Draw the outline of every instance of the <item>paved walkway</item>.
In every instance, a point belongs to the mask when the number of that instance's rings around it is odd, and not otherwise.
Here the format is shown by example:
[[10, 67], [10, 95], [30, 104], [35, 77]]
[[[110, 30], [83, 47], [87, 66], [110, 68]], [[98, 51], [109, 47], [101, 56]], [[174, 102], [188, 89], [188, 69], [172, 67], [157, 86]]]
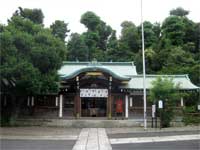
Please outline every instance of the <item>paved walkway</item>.
[[105, 130], [104, 128], [83, 128], [80, 134], [76, 143], [73, 148], [73, 150], [112, 150], [112, 148], [111, 146]]

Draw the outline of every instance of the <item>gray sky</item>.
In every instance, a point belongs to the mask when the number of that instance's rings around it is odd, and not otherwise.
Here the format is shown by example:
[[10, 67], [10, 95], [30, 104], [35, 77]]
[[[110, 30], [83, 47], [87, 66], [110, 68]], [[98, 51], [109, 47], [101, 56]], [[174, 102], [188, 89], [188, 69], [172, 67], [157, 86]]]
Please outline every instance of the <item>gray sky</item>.
[[[86, 30], [80, 22], [80, 18], [83, 13], [87, 11], [92, 11], [96, 13], [104, 21], [114, 29], [117, 30], [117, 34], [119, 35], [121, 30], [120, 25], [125, 20], [131, 21], [138, 25], [140, 24], [140, 0], [0, 0], [0, 23], [6, 24], [8, 18], [10, 18], [16, 9], [20, 6], [24, 8], [41, 8], [45, 16], [44, 21], [45, 26], [49, 26], [53, 22], [56, 20], [63, 20], [69, 24], [69, 28], [72, 32], [76, 32], [80, 33]], [[200, 0], [143, 0], [143, 9], [144, 19], [153, 22], [161, 22], [169, 15], [169, 11], [172, 9], [180, 6], [187, 10], [191, 11], [190, 12], [189, 18], [196, 22], [200, 22]]]

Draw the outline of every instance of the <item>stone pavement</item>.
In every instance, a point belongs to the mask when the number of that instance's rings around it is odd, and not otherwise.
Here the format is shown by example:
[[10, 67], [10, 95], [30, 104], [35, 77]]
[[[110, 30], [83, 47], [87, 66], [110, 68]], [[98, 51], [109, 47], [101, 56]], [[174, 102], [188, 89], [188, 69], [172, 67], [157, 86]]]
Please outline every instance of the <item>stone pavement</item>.
[[104, 128], [83, 128], [76, 143], [73, 148], [73, 150], [112, 150], [112, 148], [108, 139], [106, 132]]

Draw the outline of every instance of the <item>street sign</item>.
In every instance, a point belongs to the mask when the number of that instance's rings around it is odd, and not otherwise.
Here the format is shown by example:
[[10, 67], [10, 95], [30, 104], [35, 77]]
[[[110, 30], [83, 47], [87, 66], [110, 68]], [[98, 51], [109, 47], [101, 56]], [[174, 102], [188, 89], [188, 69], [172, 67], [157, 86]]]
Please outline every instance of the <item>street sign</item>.
[[158, 104], [158, 108], [162, 109], [163, 107], [163, 101], [161, 100], [159, 100]]

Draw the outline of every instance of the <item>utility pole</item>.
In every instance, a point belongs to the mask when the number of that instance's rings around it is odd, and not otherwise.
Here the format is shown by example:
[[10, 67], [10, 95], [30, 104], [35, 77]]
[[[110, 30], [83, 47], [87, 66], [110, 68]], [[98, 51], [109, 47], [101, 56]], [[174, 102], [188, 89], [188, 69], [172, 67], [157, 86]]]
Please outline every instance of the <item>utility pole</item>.
[[145, 58], [144, 43], [144, 34], [143, 19], [143, 0], [141, 0], [141, 20], [142, 36], [142, 49], [143, 65], [143, 92], [144, 108], [144, 128], [146, 131], [147, 127], [147, 119], [146, 104], [146, 82], [145, 84], [146, 78], [145, 63]]

